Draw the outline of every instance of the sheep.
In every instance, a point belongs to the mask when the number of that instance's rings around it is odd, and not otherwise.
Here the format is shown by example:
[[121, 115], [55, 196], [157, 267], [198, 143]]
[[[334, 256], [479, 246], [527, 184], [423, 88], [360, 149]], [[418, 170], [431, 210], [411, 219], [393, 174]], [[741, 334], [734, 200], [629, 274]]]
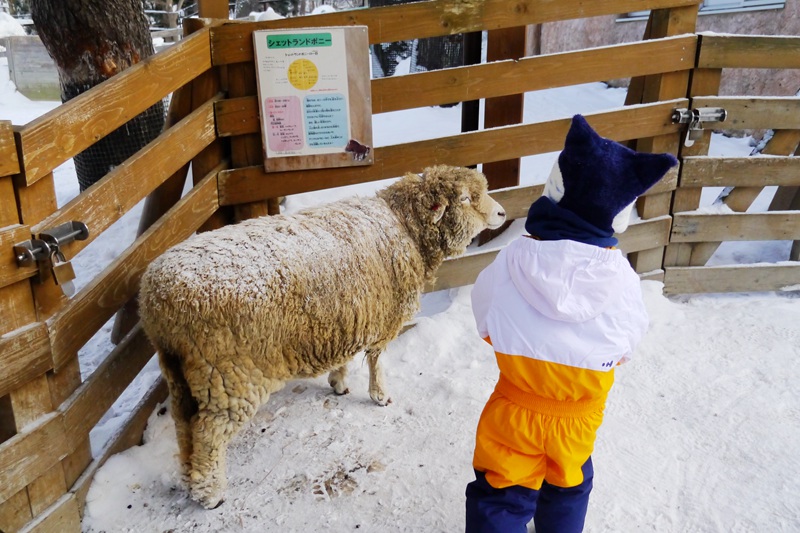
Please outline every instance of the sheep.
[[425, 169], [422, 175], [409, 173], [369, 198], [349, 198], [288, 215], [255, 218], [194, 236], [166, 251], [149, 265], [141, 280], [139, 302], [143, 328], [158, 352], [160, 365], [169, 389], [183, 475], [192, 498], [209, 510], [222, 503], [226, 486], [225, 461], [228, 442], [270, 397], [289, 380], [328, 374], [328, 382], [337, 395], [347, 394], [347, 363], [362, 350], [369, 367], [369, 397], [380, 406], [389, 403], [378, 361], [380, 354], [418, 310], [421, 293], [445, 258], [462, 254], [472, 239], [483, 229], [500, 227], [506, 218], [502, 207], [488, 195], [485, 175], [471, 169], [441, 165]]

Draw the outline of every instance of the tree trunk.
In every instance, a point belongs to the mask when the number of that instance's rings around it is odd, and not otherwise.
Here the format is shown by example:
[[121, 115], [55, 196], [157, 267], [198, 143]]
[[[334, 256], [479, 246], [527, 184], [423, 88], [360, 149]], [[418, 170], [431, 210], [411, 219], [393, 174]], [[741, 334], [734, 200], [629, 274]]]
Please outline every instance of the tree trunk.
[[[141, 0], [31, 0], [31, 12], [35, 27], [43, 43], [57, 65], [62, 91], [62, 103], [67, 101], [155, 53], [153, 47]], [[74, 160], [81, 191], [87, 188], [152, 140], [162, 131], [164, 123], [164, 104], [159, 102], [121, 127], [76, 156]]]

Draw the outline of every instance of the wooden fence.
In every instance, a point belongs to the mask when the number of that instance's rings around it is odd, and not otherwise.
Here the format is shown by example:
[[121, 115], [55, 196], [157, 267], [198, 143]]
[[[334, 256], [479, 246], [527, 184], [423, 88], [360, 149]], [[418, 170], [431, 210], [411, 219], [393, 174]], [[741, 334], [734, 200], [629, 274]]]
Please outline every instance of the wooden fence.
[[[774, 130], [774, 134], [760, 154], [766, 157], [721, 158], [708, 156], [708, 132], [702, 141], [682, 150], [682, 170], [672, 209], [673, 220], [669, 247], [665, 256], [665, 293], [760, 291], [797, 287], [800, 282], [800, 159], [792, 156], [800, 155], [800, 97], [727, 97], [709, 96], [717, 93], [723, 68], [800, 69], [797, 37], [740, 36], [700, 35], [699, 53], [690, 91], [692, 108], [724, 108], [729, 116], [721, 126], [733, 130]], [[723, 241], [766, 241], [771, 240], [794, 240], [784, 262], [747, 265], [705, 266]], [[730, 213], [697, 213], [702, 187], [732, 187], [722, 201]], [[746, 213], [765, 186], [778, 186], [767, 213]]]
[[[800, 186], [794, 160], [769, 157], [770, 163], [708, 159], [708, 130], [689, 152], [682, 144], [686, 126], [672, 123], [673, 109], [697, 106], [724, 106], [736, 128], [777, 128], [772, 149], [787, 156], [797, 150], [798, 99], [715, 99], [720, 69], [734, 67], [798, 68], [800, 38], [699, 37], [694, 33], [698, 0], [617, 0], [602, 2], [528, 0], [522, 3], [493, 0], [465, 4], [446, 0], [436, 0], [396, 6], [258, 23], [194, 20], [185, 39], [30, 123], [16, 127], [0, 122], [0, 459], [0, 529], [4, 531], [78, 531], [86, 494], [94, 473], [110, 455], [137, 443], [152, 408], [167, 395], [160, 382], [143, 397], [128, 424], [94, 457], [87, 436], [154, 353], [135, 318], [133, 301], [143, 269], [160, 253], [194, 233], [246, 218], [278, 212], [280, 196], [395, 177], [433, 164], [482, 165], [495, 189], [493, 193], [512, 219], [524, 217], [529, 204], [541, 194], [541, 186], [518, 187], [519, 157], [560, 150], [571, 118], [527, 124], [503, 111], [518, 105], [524, 92], [618, 78], [632, 78], [625, 106], [586, 115], [600, 134], [641, 149], [685, 155], [682, 170], [671, 172], [638, 203], [641, 220], [621, 236], [621, 246], [641, 276], [664, 281], [671, 293], [710, 283], [699, 258], [710, 254], [715, 242], [739, 238], [800, 239], [798, 213], [785, 210], [747, 217], [734, 225], [732, 215], [695, 215], [700, 187], [727, 183], [745, 190], [772, 184], [782, 186], [781, 199]], [[263, 170], [251, 33], [258, 28], [367, 25], [371, 44], [487, 30], [489, 45], [517, 37], [525, 25], [638, 10], [653, 8], [643, 42], [543, 56], [505, 59], [495, 50], [486, 64], [372, 80], [372, 113], [486, 99], [485, 123], [501, 127], [375, 148], [373, 166], [266, 174]], [[47, 269], [18, 266], [12, 246], [65, 222], [80, 220], [90, 228], [90, 238], [61, 247], [70, 260], [147, 196], [139, 235], [133, 243], [75, 296], [66, 299]], [[65, 206], [56, 208], [53, 169], [171, 93], [168, 123], [162, 135]], [[99, 367], [82, 382], [78, 362], [78, 351], [116, 314], [119, 342]], [[445, 263], [432, 290], [469, 284], [498, 251], [488, 250]], [[774, 290], [786, 284], [776, 269], [797, 280], [797, 265], [764, 267], [757, 287]], [[730, 276], [724, 290], [753, 290], [743, 275]], [[181, 194], [190, 167], [194, 187]]]

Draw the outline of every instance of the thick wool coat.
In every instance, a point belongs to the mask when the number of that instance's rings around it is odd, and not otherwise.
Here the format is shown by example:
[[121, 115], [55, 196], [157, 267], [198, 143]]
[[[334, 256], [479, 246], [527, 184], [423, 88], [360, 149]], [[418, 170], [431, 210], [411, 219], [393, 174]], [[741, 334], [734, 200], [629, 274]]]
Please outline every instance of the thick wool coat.
[[388, 402], [376, 359], [418, 309], [421, 292], [445, 257], [461, 254], [474, 236], [484, 228], [501, 224], [505, 217], [501, 207], [488, 196], [485, 176], [470, 169], [441, 166], [427, 169], [423, 176], [410, 174], [372, 197], [342, 200], [287, 216], [262, 217], [197, 235], [167, 251], [151, 264], [141, 279], [140, 312], [144, 329], [158, 350], [162, 370], [170, 387], [181, 459], [193, 497], [208, 508], [219, 504], [225, 487], [224, 464], [226, 443], [271, 395], [290, 379], [331, 373], [329, 381], [338, 394], [345, 393], [346, 363], [363, 350], [370, 364], [370, 396], [380, 405]]

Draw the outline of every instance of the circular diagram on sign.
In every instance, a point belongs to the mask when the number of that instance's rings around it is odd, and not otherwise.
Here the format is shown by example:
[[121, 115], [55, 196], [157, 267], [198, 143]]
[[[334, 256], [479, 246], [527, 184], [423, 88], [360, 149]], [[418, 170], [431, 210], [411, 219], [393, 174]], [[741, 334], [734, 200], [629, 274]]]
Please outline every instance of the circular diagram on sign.
[[315, 64], [311, 61], [307, 59], [298, 59], [291, 63], [288, 69], [288, 77], [289, 81], [296, 89], [303, 90], [307, 90], [313, 87], [318, 82], [319, 76], [319, 72]]

